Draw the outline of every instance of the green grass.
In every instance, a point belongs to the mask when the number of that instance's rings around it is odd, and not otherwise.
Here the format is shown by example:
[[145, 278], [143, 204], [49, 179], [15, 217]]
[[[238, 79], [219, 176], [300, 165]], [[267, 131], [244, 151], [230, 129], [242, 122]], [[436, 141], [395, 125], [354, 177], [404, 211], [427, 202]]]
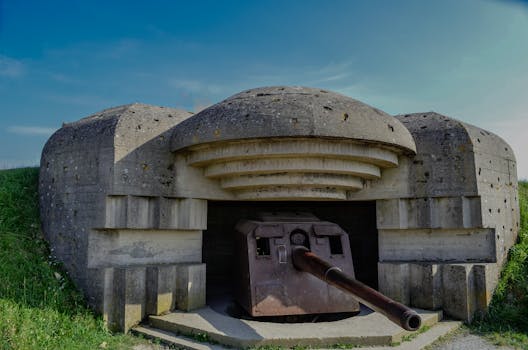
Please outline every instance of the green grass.
[[60, 265], [51, 260], [49, 250], [41, 234], [39, 221], [37, 189], [38, 169], [34, 168], [0, 170], [0, 349], [130, 349], [135, 345], [146, 341], [127, 335], [113, 335], [106, 330], [101, 319], [94, 316], [84, 305], [83, 298], [65, 275]]
[[528, 350], [528, 182], [519, 182], [520, 226], [518, 243], [510, 250], [508, 261], [504, 268], [487, 314], [476, 321], [470, 326], [471, 331], [483, 335], [494, 343], [502, 345], [509, 345]]

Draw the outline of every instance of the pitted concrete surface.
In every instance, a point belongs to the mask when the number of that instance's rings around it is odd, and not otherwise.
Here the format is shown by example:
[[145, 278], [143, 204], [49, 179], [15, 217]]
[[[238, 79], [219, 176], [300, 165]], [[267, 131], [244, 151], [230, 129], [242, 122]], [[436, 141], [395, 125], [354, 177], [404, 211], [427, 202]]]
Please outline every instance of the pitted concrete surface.
[[399, 149], [410, 154], [416, 151], [414, 141], [408, 130], [395, 118], [380, 110], [346, 96], [322, 89], [303, 87], [276, 86], [251, 89], [237, 94], [200, 112], [178, 126], [172, 137], [172, 150], [175, 151], [193, 145], [212, 142], [257, 138], [284, 137], [325, 137], [353, 139], [366, 142], [375, 142]]

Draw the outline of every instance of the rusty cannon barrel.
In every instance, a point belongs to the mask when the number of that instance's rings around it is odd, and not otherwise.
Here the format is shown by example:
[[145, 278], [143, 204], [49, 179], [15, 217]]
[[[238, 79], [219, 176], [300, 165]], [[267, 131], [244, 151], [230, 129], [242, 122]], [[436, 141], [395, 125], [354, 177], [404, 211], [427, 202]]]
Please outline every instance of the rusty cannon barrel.
[[359, 302], [384, 315], [390, 320], [405, 329], [410, 331], [414, 331], [420, 328], [421, 322], [421, 317], [413, 310], [404, 305], [393, 300], [344, 273], [337, 267], [330, 264], [316, 255], [304, 246], [294, 246], [292, 252], [293, 264], [297, 269], [311, 274], [331, 285], [352, 294]]

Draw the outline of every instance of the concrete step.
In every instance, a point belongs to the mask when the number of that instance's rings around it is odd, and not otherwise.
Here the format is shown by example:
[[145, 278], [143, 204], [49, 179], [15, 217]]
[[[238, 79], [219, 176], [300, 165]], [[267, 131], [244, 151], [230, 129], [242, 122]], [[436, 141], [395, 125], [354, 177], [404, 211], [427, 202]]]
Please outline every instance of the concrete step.
[[443, 337], [456, 330], [462, 325], [462, 321], [450, 321], [447, 320], [439, 322], [426, 331], [409, 340], [403, 341], [398, 345], [377, 347], [369, 347], [368, 350], [420, 350], [432, 344], [437, 340], [442, 337]]
[[224, 350], [229, 349], [225, 347], [220, 345], [197, 341], [193, 339], [162, 330], [143, 325], [144, 326], [137, 326], [131, 329], [131, 332], [136, 335], [142, 336], [148, 339], [158, 340], [162, 343], [179, 349], [194, 350]]
[[[142, 336], [149, 339], [156, 339], [162, 343], [179, 349], [194, 350], [225, 350], [230, 348], [217, 344], [213, 344], [205, 342], [200, 342], [196, 340], [169, 332], [147, 326], [138, 326], [132, 329], [133, 334]], [[369, 350], [420, 350], [430, 345], [440, 338], [454, 331], [460, 327], [462, 323], [459, 321], [441, 321], [433, 326], [425, 332], [418, 334], [413, 338], [409, 340], [403, 341], [399, 344], [394, 344], [390, 346], [372, 347], [366, 348]]]
[[442, 311], [430, 311], [415, 309], [422, 316], [422, 323], [427, 331], [409, 332], [402, 329], [380, 314], [366, 309], [357, 316], [333, 322], [303, 323], [295, 323], [291, 324], [264, 322], [237, 319], [218, 312], [208, 307], [190, 312], [175, 312], [161, 316], [149, 316], [150, 327], [135, 328], [135, 332], [147, 335], [145, 330], [160, 333], [154, 337], [166, 342], [162, 337], [175, 337], [173, 341], [180, 339], [197, 342], [189, 338], [183, 338], [179, 335], [187, 335], [193, 338], [197, 337], [211, 342], [237, 348], [243, 348], [267, 346], [280, 346], [284, 347], [305, 346], [322, 348], [342, 344], [358, 346], [368, 346], [389, 347], [394, 350], [394, 345], [403, 342], [408, 346], [410, 340], [414, 341], [420, 339], [435, 339], [460, 325], [460, 322], [440, 322], [442, 318]]

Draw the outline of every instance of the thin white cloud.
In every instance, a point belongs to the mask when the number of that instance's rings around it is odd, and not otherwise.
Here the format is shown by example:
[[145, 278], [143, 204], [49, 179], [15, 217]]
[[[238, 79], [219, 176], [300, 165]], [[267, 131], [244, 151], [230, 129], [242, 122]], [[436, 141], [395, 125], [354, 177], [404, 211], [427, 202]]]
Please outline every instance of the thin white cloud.
[[32, 126], [9, 126], [6, 130], [11, 133], [23, 135], [48, 136], [54, 133], [57, 129], [48, 127]]
[[20, 61], [9, 57], [4, 55], [0, 55], [0, 76], [2, 76], [10, 78], [14, 78], [22, 76], [25, 72], [25, 68], [24, 64]]
[[324, 77], [319, 80], [319, 82], [331, 82], [344, 80], [346, 78], [350, 76], [350, 73], [346, 72], [342, 72], [344, 73], [340, 73]]
[[355, 72], [352, 61], [345, 61], [343, 62], [333, 62], [326, 65], [319, 69], [317, 68], [308, 68], [307, 70], [308, 76], [313, 77], [314, 80], [311, 83], [311, 85], [316, 85], [322, 83], [337, 82], [346, 80], [347, 78], [350, 79], [351, 75]]
[[248, 83], [253, 83], [253, 86], [274, 85], [290, 85], [295, 84], [305, 86], [317, 86], [323, 84], [332, 84], [345, 83], [351, 79], [352, 75], [356, 73], [352, 61], [344, 61], [342, 62], [333, 62], [320, 66], [300, 66], [285, 68], [262, 64], [257, 65], [253, 67], [253, 72], [247, 75]]

